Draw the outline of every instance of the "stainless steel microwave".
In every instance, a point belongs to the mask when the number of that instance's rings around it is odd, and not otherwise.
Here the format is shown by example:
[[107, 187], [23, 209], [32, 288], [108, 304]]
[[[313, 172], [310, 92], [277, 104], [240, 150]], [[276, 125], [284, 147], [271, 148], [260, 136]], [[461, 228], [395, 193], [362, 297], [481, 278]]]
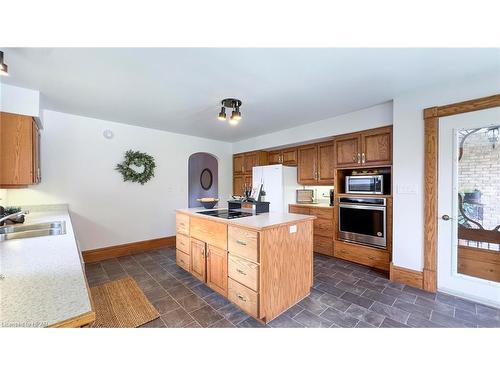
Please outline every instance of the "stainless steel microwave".
[[383, 179], [383, 175], [356, 175], [354, 176], [346, 176], [345, 183], [345, 192], [351, 194], [383, 194], [384, 188]]

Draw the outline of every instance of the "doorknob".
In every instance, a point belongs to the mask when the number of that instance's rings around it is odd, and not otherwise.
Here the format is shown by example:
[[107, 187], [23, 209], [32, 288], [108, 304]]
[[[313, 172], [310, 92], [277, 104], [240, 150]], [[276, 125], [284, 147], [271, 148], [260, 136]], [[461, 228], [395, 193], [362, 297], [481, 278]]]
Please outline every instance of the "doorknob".
[[448, 221], [452, 219], [449, 215], [446, 214], [442, 216], [442, 219], [446, 221]]

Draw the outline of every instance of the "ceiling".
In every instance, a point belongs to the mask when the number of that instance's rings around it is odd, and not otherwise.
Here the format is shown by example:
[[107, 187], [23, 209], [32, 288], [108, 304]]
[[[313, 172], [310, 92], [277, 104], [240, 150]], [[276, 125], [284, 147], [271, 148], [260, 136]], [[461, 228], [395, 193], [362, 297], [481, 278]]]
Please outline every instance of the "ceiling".
[[[400, 94], [424, 86], [461, 79], [467, 76], [500, 69], [500, 49], [281, 49], [243, 48], [239, 49], [177, 48], [2, 48], [11, 76], [2, 78], [5, 83], [38, 90], [43, 94], [47, 109], [224, 141], [236, 141], [320, 120], [388, 101]], [[242, 100], [242, 121], [235, 127], [217, 120], [221, 98], [234, 97]]]

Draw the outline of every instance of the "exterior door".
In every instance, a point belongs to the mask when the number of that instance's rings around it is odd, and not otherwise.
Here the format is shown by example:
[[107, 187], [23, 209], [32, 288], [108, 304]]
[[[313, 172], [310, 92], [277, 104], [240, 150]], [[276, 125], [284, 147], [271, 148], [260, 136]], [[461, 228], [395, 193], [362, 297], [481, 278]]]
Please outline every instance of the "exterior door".
[[228, 275], [227, 266], [227, 251], [218, 248], [210, 245], [208, 245], [207, 254], [207, 285], [217, 292], [227, 297], [227, 279]]
[[206, 257], [205, 259], [206, 244], [198, 239], [191, 238], [190, 244], [191, 250], [191, 273], [203, 282], [207, 281], [206, 280]]
[[438, 234], [438, 289], [448, 293], [469, 298], [489, 305], [500, 306], [500, 198], [500, 143], [498, 135], [500, 128], [500, 108], [489, 109], [441, 118], [439, 126], [439, 150], [438, 213], [439, 217]]
[[305, 185], [311, 185], [317, 182], [316, 178], [317, 168], [317, 145], [311, 145], [298, 148], [298, 183]]
[[335, 141], [336, 163], [337, 167], [341, 167], [356, 166], [361, 163], [360, 146], [360, 135], [352, 135], [350, 136], [342, 137], [338, 137]]

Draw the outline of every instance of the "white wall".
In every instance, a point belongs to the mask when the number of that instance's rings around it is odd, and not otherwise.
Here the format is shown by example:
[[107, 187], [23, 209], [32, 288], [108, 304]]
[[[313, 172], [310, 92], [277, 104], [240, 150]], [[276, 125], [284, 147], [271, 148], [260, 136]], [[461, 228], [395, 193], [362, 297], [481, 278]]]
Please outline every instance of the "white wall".
[[[86, 250], [119, 244], [175, 235], [175, 220], [174, 209], [187, 206], [188, 158], [193, 152], [209, 152], [219, 159], [219, 198], [228, 199], [232, 189], [231, 173], [232, 151], [231, 144], [189, 136], [45, 110], [41, 149], [42, 183], [29, 189], [10, 189], [7, 195], [9, 205], [63, 203], [69, 204], [81, 249]], [[139, 150], [154, 155], [157, 165], [154, 178], [144, 185], [122, 181], [121, 175], [114, 169], [115, 165], [123, 160], [123, 153], [129, 149]], [[104, 129], [111, 129], [115, 134], [111, 141], [101, 136]]]
[[500, 93], [500, 73], [496, 72], [466, 79], [451, 84], [429, 87], [396, 97], [393, 102], [394, 112], [393, 147], [394, 208], [393, 219], [394, 224], [393, 245], [393, 263], [398, 266], [419, 270], [423, 270], [423, 211], [424, 201], [423, 192], [424, 170], [424, 135], [423, 110], [428, 107], [444, 105]]
[[0, 111], [21, 114], [36, 117], [40, 117], [40, 95], [39, 91], [18, 87], [1, 83], [0, 107]]
[[233, 152], [236, 153], [260, 149], [264, 149], [297, 143], [304, 143], [308, 141], [328, 137], [335, 135], [363, 130], [392, 124], [393, 116], [392, 102], [387, 102], [382, 104], [342, 115], [288, 129], [260, 136], [233, 143]]

